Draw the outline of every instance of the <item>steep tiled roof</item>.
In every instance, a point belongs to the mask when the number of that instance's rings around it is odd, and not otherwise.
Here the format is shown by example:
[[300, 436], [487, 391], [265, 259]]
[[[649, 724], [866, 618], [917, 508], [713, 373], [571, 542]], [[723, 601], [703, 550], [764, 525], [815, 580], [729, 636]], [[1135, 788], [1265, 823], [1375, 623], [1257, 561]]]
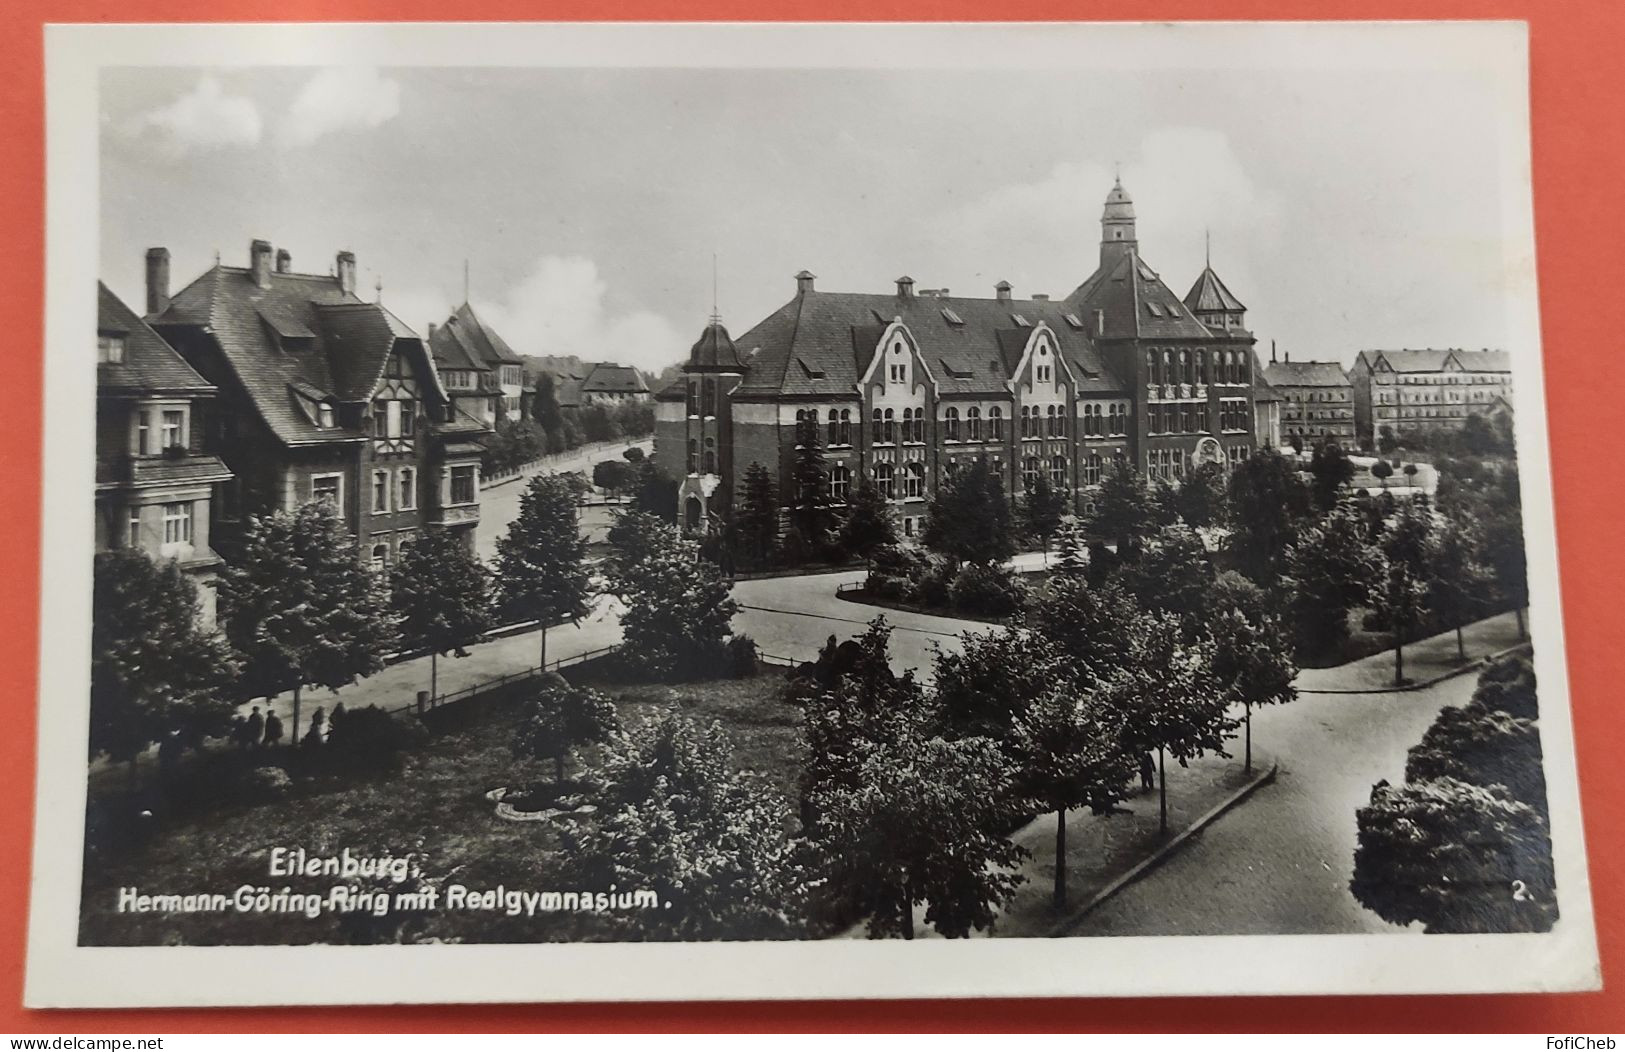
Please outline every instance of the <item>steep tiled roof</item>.
[[1361, 351], [1359, 356], [1366, 361], [1368, 365], [1374, 365], [1379, 358], [1386, 362], [1394, 372], [1432, 372], [1442, 369], [1451, 352], [1447, 350], [1421, 349], [1415, 350], [1390, 350]]
[[635, 368], [614, 363], [595, 363], [581, 383], [581, 392], [586, 393], [604, 392], [615, 393], [629, 393], [648, 392], [647, 384]]
[[1213, 334], [1191, 314], [1190, 309], [1135, 252], [1127, 251], [1099, 269], [1065, 300], [1090, 329], [1105, 338], [1210, 338]]
[[1210, 266], [1206, 266], [1183, 301], [1188, 308], [1194, 312], [1217, 311], [1238, 312], [1246, 309], [1228, 289]]
[[379, 304], [368, 304], [342, 289], [334, 276], [273, 272], [265, 289], [256, 284], [249, 269], [216, 265], [175, 296], [166, 310], [149, 320], [159, 332], [188, 328], [205, 330], [219, 346], [225, 362], [271, 430], [285, 442], [300, 443], [349, 440], [364, 437], [358, 429], [318, 427], [301, 401], [326, 397], [353, 402], [369, 399], [397, 339], [418, 340], [414, 333]]
[[738, 400], [777, 394], [851, 398], [886, 326], [899, 318], [918, 342], [919, 350], [942, 395], [1002, 394], [1034, 325], [1046, 322], [1085, 392], [1119, 393], [1127, 389], [1108, 370], [1080, 326], [1067, 319], [1075, 309], [1060, 301], [983, 299], [927, 295], [837, 293], [805, 290], [734, 341], [748, 363], [747, 373], [735, 396]]
[[1494, 350], [1466, 351], [1467, 350], [1454, 351], [1455, 357], [1462, 367], [1468, 371], [1489, 372], [1506, 372], [1511, 370], [1511, 357], [1508, 351]]
[[122, 391], [180, 392], [212, 393], [215, 389], [201, 376], [163, 339], [102, 283], [98, 281], [98, 332], [112, 335], [122, 335], [124, 342], [123, 362], [99, 362], [97, 370], [98, 390], [107, 392]]
[[1254, 402], [1280, 402], [1285, 400], [1280, 394], [1270, 383], [1266, 369], [1262, 366], [1257, 351], [1253, 349], [1251, 353], [1252, 375], [1255, 379], [1253, 391]]
[[1263, 374], [1271, 384], [1277, 386], [1347, 386], [1350, 382], [1347, 375], [1339, 364], [1331, 362], [1278, 362], [1270, 362]]
[[691, 349], [688, 361], [689, 366], [700, 368], [718, 368], [730, 370], [742, 369], [743, 365], [734, 342], [726, 329], [718, 319], [713, 319], [702, 332], [701, 336]]
[[515, 352], [496, 331], [479, 318], [471, 305], [465, 302], [454, 311], [442, 328], [455, 328], [476, 357], [487, 367], [492, 368], [502, 364], [517, 365], [523, 364], [523, 358]]

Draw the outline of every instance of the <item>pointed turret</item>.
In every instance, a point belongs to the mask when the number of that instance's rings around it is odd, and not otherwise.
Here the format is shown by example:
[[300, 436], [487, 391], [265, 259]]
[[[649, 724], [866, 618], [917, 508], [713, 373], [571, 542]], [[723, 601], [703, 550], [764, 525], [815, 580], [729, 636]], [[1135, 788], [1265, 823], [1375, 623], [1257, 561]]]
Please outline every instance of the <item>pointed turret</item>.
[[1100, 263], [1103, 271], [1127, 254], [1137, 253], [1136, 219], [1132, 200], [1118, 177], [1107, 197], [1102, 217], [1102, 238], [1100, 252]]
[[697, 341], [692, 347], [686, 367], [686, 371], [743, 372], [744, 367], [733, 341], [726, 328], [714, 314]]
[[1244, 329], [1245, 307], [1228, 289], [1209, 264], [1204, 269], [1182, 302], [1207, 328], [1220, 332]]

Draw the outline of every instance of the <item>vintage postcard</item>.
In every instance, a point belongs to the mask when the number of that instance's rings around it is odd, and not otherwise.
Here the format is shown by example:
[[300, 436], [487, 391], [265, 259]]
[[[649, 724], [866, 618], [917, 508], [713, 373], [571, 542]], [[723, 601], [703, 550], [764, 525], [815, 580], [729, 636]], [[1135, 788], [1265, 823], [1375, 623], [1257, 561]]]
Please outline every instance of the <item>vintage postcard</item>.
[[39, 794], [27, 1000], [37, 1006], [1576, 990], [1599, 983], [1563, 654], [1533, 250], [1526, 27], [1513, 23], [1340, 24], [56, 26], [47, 31], [49, 243]]

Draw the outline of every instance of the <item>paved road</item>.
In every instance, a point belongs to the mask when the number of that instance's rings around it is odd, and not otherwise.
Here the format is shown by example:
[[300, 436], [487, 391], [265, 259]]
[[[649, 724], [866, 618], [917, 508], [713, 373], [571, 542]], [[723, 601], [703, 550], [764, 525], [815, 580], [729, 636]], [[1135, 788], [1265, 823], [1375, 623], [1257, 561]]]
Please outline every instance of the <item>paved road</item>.
[[1086, 916], [1075, 935], [1188, 935], [1399, 932], [1359, 905], [1348, 891], [1355, 844], [1355, 809], [1367, 802], [1372, 784], [1381, 779], [1402, 780], [1406, 751], [1418, 741], [1441, 708], [1466, 702], [1477, 678], [1463, 674], [1421, 691], [1366, 695], [1306, 695], [1289, 705], [1254, 713], [1254, 741], [1279, 758], [1277, 781], [1258, 790], [1245, 804], [1224, 815], [1161, 866]]
[[[514, 480], [483, 488], [481, 494], [481, 517], [476, 529], [476, 548], [481, 557], [489, 561], [496, 557], [496, 539], [506, 532], [508, 525], [517, 514], [520, 495], [534, 471]], [[589, 474], [593, 463], [619, 456], [621, 451], [630, 446], [642, 447], [646, 456], [652, 454], [652, 439], [637, 442], [617, 443], [609, 447], [582, 450], [567, 454], [539, 469], [552, 472], [582, 471]], [[583, 525], [590, 540], [599, 539], [608, 522], [608, 510], [596, 507], [584, 508]]]

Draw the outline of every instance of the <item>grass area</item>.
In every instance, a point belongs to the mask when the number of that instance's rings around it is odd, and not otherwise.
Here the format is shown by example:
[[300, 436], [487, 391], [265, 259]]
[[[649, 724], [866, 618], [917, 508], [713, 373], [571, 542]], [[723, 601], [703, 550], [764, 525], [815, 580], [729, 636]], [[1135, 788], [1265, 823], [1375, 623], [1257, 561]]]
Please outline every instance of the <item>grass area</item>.
[[[223, 912], [162, 913], [119, 912], [119, 889], [136, 888], [143, 894], [233, 894], [242, 886], [321, 894], [346, 880], [332, 876], [273, 876], [268, 872], [272, 848], [302, 848], [311, 855], [398, 856], [411, 852], [423, 876], [434, 884], [547, 891], [573, 890], [570, 858], [559, 826], [549, 822], [512, 822], [497, 818], [487, 791], [551, 778], [551, 764], [515, 760], [510, 747], [519, 707], [493, 706], [470, 725], [440, 736], [408, 754], [398, 774], [371, 779], [297, 779], [285, 800], [225, 806], [172, 820], [117, 849], [87, 847], [80, 940], [85, 945], [366, 943], [399, 941], [524, 942], [636, 938], [614, 921], [585, 913], [540, 913], [533, 917], [450, 910], [374, 916], [324, 911], [320, 915]], [[802, 759], [799, 709], [779, 699], [784, 677], [775, 669], [749, 679], [666, 686], [619, 683], [598, 668], [582, 672], [581, 679], [613, 698], [624, 723], [675, 707], [698, 719], [719, 719], [736, 741], [738, 766], [756, 771], [793, 802]], [[104, 822], [143, 822], [126, 797], [100, 797]], [[590, 749], [569, 770], [576, 773], [595, 760]], [[387, 882], [362, 882], [393, 890]]]

